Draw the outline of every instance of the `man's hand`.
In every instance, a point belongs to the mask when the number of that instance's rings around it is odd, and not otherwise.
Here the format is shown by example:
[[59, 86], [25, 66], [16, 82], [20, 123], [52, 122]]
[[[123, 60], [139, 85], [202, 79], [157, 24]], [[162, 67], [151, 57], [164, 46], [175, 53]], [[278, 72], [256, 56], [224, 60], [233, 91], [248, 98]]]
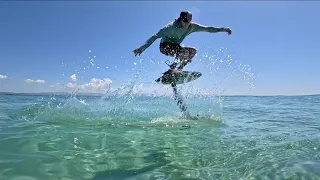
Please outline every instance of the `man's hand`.
[[232, 34], [232, 30], [229, 28], [225, 28], [225, 29], [229, 36], [230, 35]]
[[133, 51], [136, 57], [138, 54], [138, 57], [141, 53], [141, 50], [138, 48]]

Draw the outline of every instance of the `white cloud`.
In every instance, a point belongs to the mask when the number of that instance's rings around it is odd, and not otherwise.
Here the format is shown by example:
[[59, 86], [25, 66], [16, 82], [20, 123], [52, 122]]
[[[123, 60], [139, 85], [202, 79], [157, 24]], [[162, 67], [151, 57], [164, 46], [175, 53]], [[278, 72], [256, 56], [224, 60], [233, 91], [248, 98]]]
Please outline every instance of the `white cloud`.
[[102, 91], [110, 89], [112, 82], [109, 78], [102, 79], [98, 79], [94, 78], [91, 80], [92, 81], [88, 83], [80, 86], [80, 89], [87, 91]]
[[29, 84], [30, 83], [34, 83], [43, 84], [46, 82], [43, 80], [37, 80], [28, 79], [24, 80], [24, 82]]
[[3, 75], [0, 74], [0, 79], [7, 79], [8, 77], [9, 76]]
[[76, 81], [76, 74], [74, 74], [70, 76], [70, 80], [72, 81]]
[[[85, 84], [78, 84], [75, 82], [68, 82], [67, 84], [63, 85], [58, 84], [52, 85], [49, 87], [56, 88], [57, 88], [61, 90], [72, 91], [84, 92], [89, 93], [103, 93], [110, 90], [112, 82], [112, 80], [108, 78], [101, 79], [93, 78], [91, 81]], [[71, 75], [70, 78], [71, 80]]]
[[70, 83], [67, 83], [66, 87], [69, 88], [75, 88], [77, 86], [76, 83], [68, 82]]

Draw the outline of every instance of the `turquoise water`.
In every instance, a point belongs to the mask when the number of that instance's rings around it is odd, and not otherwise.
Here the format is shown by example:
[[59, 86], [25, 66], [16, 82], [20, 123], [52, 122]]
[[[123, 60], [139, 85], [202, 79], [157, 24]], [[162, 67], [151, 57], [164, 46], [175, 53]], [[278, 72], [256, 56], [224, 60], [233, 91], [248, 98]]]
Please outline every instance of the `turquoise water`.
[[141, 96], [130, 94], [99, 97], [81, 96], [38, 96], [16, 95], [0, 95], [0, 179], [9, 180], [74, 180], [91, 179], [95, 180], [140, 179], [245, 179], [320, 179], [320, 96], [267, 96], [263, 97], [245, 96], [214, 97], [208, 96], [187, 96], [185, 102], [188, 106], [191, 115], [197, 116], [198, 120], [192, 120], [183, 118], [176, 103], [171, 96]]

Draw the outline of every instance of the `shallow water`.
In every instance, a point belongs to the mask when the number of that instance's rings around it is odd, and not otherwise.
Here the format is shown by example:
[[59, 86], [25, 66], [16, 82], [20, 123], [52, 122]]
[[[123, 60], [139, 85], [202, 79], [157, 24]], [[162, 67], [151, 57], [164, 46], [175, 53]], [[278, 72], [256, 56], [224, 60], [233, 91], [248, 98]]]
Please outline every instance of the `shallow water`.
[[0, 95], [0, 179], [11, 180], [48, 180], [91, 179], [95, 180], [110, 179], [114, 180], [119, 179], [320, 179], [320, 96], [267, 96], [263, 97], [245, 96], [214, 97], [208, 96], [190, 96], [185, 101], [191, 114], [198, 117], [198, 121], [183, 118], [176, 103], [171, 96], [159, 96], [155, 97], [140, 95], [126, 94], [101, 97], [77, 96], [73, 97], [63, 96]]

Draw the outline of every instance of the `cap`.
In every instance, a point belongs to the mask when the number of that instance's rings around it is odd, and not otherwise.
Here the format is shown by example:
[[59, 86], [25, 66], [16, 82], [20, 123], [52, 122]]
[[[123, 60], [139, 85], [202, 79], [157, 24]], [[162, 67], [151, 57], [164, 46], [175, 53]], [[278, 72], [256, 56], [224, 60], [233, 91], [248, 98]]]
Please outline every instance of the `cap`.
[[180, 14], [179, 20], [180, 19], [185, 22], [190, 22], [192, 19], [192, 13], [189, 11], [182, 11]]

